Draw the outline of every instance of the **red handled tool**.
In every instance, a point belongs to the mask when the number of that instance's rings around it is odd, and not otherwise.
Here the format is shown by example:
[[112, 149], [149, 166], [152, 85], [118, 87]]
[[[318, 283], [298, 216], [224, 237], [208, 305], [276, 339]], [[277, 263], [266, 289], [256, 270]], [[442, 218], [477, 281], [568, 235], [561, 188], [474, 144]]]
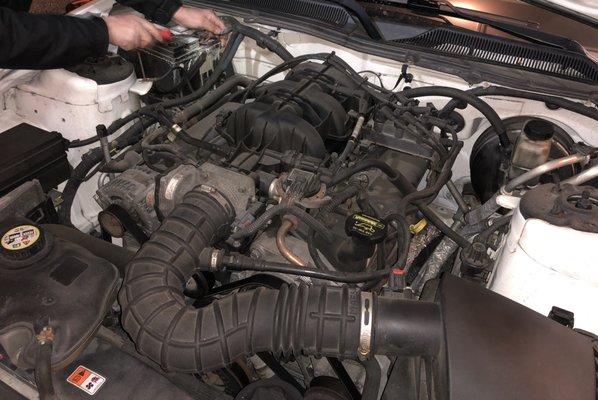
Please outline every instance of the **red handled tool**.
[[160, 29], [160, 34], [164, 42], [170, 42], [173, 38], [173, 34], [171, 30], [166, 28], [162, 29]]

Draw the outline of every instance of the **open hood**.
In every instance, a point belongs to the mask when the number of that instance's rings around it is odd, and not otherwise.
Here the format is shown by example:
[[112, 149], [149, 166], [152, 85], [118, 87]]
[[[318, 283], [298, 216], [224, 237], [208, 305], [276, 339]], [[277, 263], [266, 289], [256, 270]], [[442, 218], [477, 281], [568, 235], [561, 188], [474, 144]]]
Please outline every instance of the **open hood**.
[[536, 5], [553, 10], [585, 23], [591, 26], [598, 28], [598, 3], [594, 0], [522, 0], [528, 3]]

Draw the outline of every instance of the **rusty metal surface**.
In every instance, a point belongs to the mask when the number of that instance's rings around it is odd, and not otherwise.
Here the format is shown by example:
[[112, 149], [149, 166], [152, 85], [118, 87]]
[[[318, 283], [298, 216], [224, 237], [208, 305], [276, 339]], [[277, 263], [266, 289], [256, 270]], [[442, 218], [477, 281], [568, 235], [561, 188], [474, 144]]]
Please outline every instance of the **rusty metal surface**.
[[574, 186], [567, 184], [558, 185], [552, 184], [545, 184], [532, 189], [523, 196], [519, 206], [522, 216], [527, 219], [532, 218], [543, 220], [553, 225], [568, 227], [585, 232], [598, 233], [598, 189], [590, 186]]

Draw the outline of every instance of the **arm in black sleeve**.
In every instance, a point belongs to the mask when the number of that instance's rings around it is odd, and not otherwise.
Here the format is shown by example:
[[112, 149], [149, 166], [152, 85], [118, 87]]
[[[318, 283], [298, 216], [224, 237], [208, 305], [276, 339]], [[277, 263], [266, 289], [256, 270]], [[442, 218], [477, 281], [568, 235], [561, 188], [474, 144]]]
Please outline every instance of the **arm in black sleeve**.
[[43, 15], [36, 15], [13, 11], [6, 8], [0, 8], [0, 68], [23, 69], [44, 69], [59, 68], [77, 64], [89, 57], [96, 57], [106, 54], [108, 46], [108, 31], [106, 25], [102, 19], [96, 18], [88, 20], [65, 16]]
[[0, 2], [0, 6], [3, 7], [8, 8], [14, 11], [29, 11], [32, 1], [33, 0], [1, 0]]
[[132, 8], [142, 13], [151, 20], [160, 24], [165, 24], [170, 22], [174, 13], [182, 6], [182, 0], [116, 0], [121, 4]]

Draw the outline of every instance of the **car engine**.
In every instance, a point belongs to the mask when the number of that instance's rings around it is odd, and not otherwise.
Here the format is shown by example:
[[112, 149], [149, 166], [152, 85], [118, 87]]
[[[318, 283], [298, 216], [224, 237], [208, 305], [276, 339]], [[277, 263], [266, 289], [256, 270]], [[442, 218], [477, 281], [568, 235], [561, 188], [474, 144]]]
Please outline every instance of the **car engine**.
[[[59, 72], [75, 79], [89, 79], [114, 90], [132, 75], [139, 77], [128, 98], [116, 93], [108, 103], [127, 111], [107, 121], [94, 120], [96, 132], [62, 141], [75, 163], [59, 192], [38, 173], [3, 185], [0, 267], [0, 371], [19, 382], [21, 395], [34, 386], [42, 398], [86, 398], [97, 393], [100, 398], [377, 399], [595, 399], [596, 389], [598, 273], [594, 248], [598, 245], [597, 143], [585, 141], [550, 118], [534, 115], [505, 117], [484, 99], [499, 97], [537, 102], [550, 109], [573, 113], [597, 128], [597, 107], [561, 97], [498, 86], [481, 86], [467, 90], [442, 85], [420, 86], [407, 65], [396, 73], [400, 89], [387, 89], [334, 52], [292, 55], [275, 36], [230, 18], [231, 32], [220, 40], [189, 32], [170, 45], [137, 54], [120, 52], [90, 68]], [[283, 61], [258, 77], [232, 67], [240, 45], [249, 40]], [[9, 103], [17, 105], [37, 90], [33, 83], [12, 93]], [[471, 111], [485, 128], [473, 139], [464, 134], [472, 125]], [[97, 73], [118, 69], [122, 74], [107, 83], [97, 82]], [[20, 124], [34, 142], [48, 134]], [[65, 171], [56, 166], [54, 178]]]

